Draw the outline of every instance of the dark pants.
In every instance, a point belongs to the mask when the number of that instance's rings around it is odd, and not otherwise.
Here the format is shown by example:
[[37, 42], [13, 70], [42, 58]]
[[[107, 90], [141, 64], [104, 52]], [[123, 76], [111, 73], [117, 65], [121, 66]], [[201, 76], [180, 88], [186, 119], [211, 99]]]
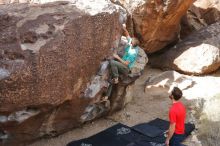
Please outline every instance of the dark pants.
[[111, 83], [108, 87], [106, 94], [107, 97], [110, 97], [112, 92], [113, 86]]
[[115, 78], [119, 77], [119, 73], [122, 74], [126, 75], [127, 76], [129, 72], [129, 68], [120, 62], [114, 60], [110, 60], [111, 73], [112, 73], [113, 78]]
[[175, 134], [174, 132], [174, 134], [170, 140], [170, 145], [168, 146], [182, 146], [181, 142], [182, 142], [184, 138], [184, 134]]
[[[129, 70], [129, 68], [120, 62], [114, 60], [110, 60], [111, 74], [113, 78], [115, 78], [119, 77], [119, 73], [124, 75], [127, 76], [128, 76]], [[113, 85], [111, 84], [110, 84], [107, 91], [106, 96], [110, 97], [110, 96], [112, 92]]]

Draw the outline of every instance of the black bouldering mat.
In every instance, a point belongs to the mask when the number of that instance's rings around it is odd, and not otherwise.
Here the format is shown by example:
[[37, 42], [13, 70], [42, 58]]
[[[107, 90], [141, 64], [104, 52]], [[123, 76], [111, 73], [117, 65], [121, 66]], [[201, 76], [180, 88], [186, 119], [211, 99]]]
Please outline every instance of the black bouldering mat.
[[[163, 130], [167, 130], [169, 127], [169, 121], [163, 120], [158, 118], [156, 119], [151, 121], [146, 124], [148, 124], [152, 126], [158, 127], [159, 128]], [[189, 136], [194, 129], [195, 129], [195, 125], [190, 123], [186, 123], [185, 126], [185, 136]]]
[[[152, 126], [157, 127], [158, 128], [165, 132], [169, 127], [169, 123], [170, 125], [169, 121], [163, 120], [158, 118], [156, 119], [151, 121], [147, 123], [142, 123], [141, 126], [144, 127], [146, 126], [147, 128], [149, 125]], [[165, 134], [161, 134], [158, 132], [160, 134], [156, 135], [157, 132], [156, 131], [154, 137], [147, 136], [150, 134], [148, 133], [155, 133], [152, 131], [147, 131], [145, 134], [143, 130], [142, 129], [142, 134], [146, 136], [146, 139], [145, 137], [144, 141], [160, 143], [164, 143], [166, 139]], [[184, 139], [186, 139], [191, 133], [195, 128], [194, 124], [187, 123], [186, 125], [185, 123], [185, 134]], [[136, 125], [131, 128], [136, 127], [139, 125]]]
[[90, 142], [91, 141], [89, 141], [86, 139], [82, 139], [80, 140], [74, 141], [67, 144], [67, 146], [82, 146], [87, 145], [88, 146], [92, 146]]
[[[126, 146], [166, 146], [166, 144], [164, 143], [148, 142], [149, 141], [139, 141], [141, 142], [132, 143]], [[182, 144], [182, 146], [187, 146], [183, 144]]]
[[125, 125], [119, 123], [95, 135], [90, 137], [89, 140], [95, 146], [125, 146], [133, 141], [139, 140], [142, 136], [142, 135], [136, 132], [129, 127]]
[[161, 143], [151, 142], [143, 140], [142, 141], [138, 141], [138, 142], [131, 143], [128, 145], [126, 146], [165, 146], [165, 143]]
[[[147, 123], [143, 123], [132, 127], [129, 127], [120, 123], [113, 126], [90, 137], [76, 141], [71, 142], [66, 146], [164, 146], [164, 141], [165, 143], [166, 138], [164, 135], [164, 131], [166, 131], [169, 127], [169, 122], [161, 119], [156, 119]], [[186, 130], [185, 139], [192, 131], [195, 128], [193, 124], [186, 124], [185, 127]]]
[[[164, 120], [162, 119], [156, 118], [156, 119], [151, 121], [145, 124], [149, 124], [149, 125], [157, 127], [161, 129], [162, 130], [167, 130], [169, 127], [169, 121]], [[195, 128], [195, 125], [190, 123], [186, 123], [185, 126], [185, 133], [187, 137]]]
[[143, 135], [139, 133], [127, 126], [120, 123], [112, 127], [107, 129], [106, 131], [110, 133], [115, 137], [117, 137], [126, 141], [132, 142], [140, 139], [144, 136]]
[[157, 118], [145, 124], [149, 124], [149, 125], [157, 127], [163, 130], [168, 130], [170, 122], [169, 124], [169, 121], [168, 121], [161, 119]]
[[99, 133], [88, 138], [77, 141], [74, 141], [68, 144], [67, 146], [126, 146], [131, 143], [131, 142], [140, 140], [140, 139], [144, 137], [139, 133], [133, 130], [129, 127], [120, 123], [119, 123]]
[[132, 129], [138, 132], [140, 132], [140, 133], [149, 137], [152, 137], [153, 138], [163, 134], [166, 130], [162, 130], [159, 128], [155, 126], [150, 125], [146, 123], [142, 123], [144, 124], [139, 124], [135, 126], [132, 127]]

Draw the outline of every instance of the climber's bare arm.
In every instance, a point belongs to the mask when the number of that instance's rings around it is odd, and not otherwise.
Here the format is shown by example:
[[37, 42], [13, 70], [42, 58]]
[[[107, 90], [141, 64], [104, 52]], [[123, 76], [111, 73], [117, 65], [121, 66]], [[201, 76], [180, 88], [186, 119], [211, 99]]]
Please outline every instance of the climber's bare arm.
[[125, 35], [128, 39], [128, 36], [130, 39], [130, 35], [127, 29], [125, 24], [123, 24], [123, 30], [125, 34]]
[[120, 57], [116, 54], [113, 54], [113, 57], [119, 61], [123, 64], [127, 66], [128, 66], [129, 62], [130, 61], [125, 61]]

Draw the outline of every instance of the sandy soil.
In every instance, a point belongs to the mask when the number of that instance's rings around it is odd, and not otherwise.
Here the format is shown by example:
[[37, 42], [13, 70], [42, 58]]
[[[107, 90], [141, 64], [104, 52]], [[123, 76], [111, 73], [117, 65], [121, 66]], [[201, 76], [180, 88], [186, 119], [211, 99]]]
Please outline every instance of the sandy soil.
[[[168, 109], [171, 103], [167, 95], [162, 96], [157, 98], [149, 96], [148, 94], [144, 92], [144, 84], [148, 77], [156, 75], [162, 72], [161, 70], [153, 69], [147, 67], [144, 72], [144, 73], [130, 88], [131, 95], [133, 98], [131, 102], [122, 110], [110, 116], [100, 119], [96, 120], [91, 123], [88, 123], [79, 128], [73, 130], [54, 138], [48, 139], [42, 139], [29, 146], [63, 146], [71, 141], [80, 139], [88, 137], [101, 131], [113, 125], [118, 122], [120, 122], [129, 126], [132, 126], [139, 123], [147, 122], [156, 118], [168, 119]], [[187, 108], [188, 114], [187, 122], [189, 119], [189, 109], [190, 105], [189, 101], [182, 99]], [[190, 144], [191, 138], [190, 136], [185, 143], [189, 146], [195, 146], [194, 144]]]

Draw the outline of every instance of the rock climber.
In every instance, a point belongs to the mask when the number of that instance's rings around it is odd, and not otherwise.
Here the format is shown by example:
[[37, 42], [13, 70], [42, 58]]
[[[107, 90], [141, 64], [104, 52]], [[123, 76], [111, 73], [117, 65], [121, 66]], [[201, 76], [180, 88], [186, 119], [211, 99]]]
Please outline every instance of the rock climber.
[[125, 48], [124, 49], [125, 52], [122, 58], [116, 53], [113, 54], [113, 58], [115, 59], [110, 60], [110, 69], [112, 78], [110, 82], [111, 82], [111, 84], [108, 88], [108, 90], [106, 94], [107, 95], [103, 97], [103, 100], [107, 100], [110, 95], [111, 95], [112, 89], [112, 84], [117, 84], [119, 81], [119, 75], [122, 74], [126, 77], [127, 77], [137, 58], [138, 52], [138, 47], [139, 43], [138, 39], [134, 38], [131, 38], [125, 24], [123, 24], [123, 30], [125, 35], [127, 39], [127, 43]]

